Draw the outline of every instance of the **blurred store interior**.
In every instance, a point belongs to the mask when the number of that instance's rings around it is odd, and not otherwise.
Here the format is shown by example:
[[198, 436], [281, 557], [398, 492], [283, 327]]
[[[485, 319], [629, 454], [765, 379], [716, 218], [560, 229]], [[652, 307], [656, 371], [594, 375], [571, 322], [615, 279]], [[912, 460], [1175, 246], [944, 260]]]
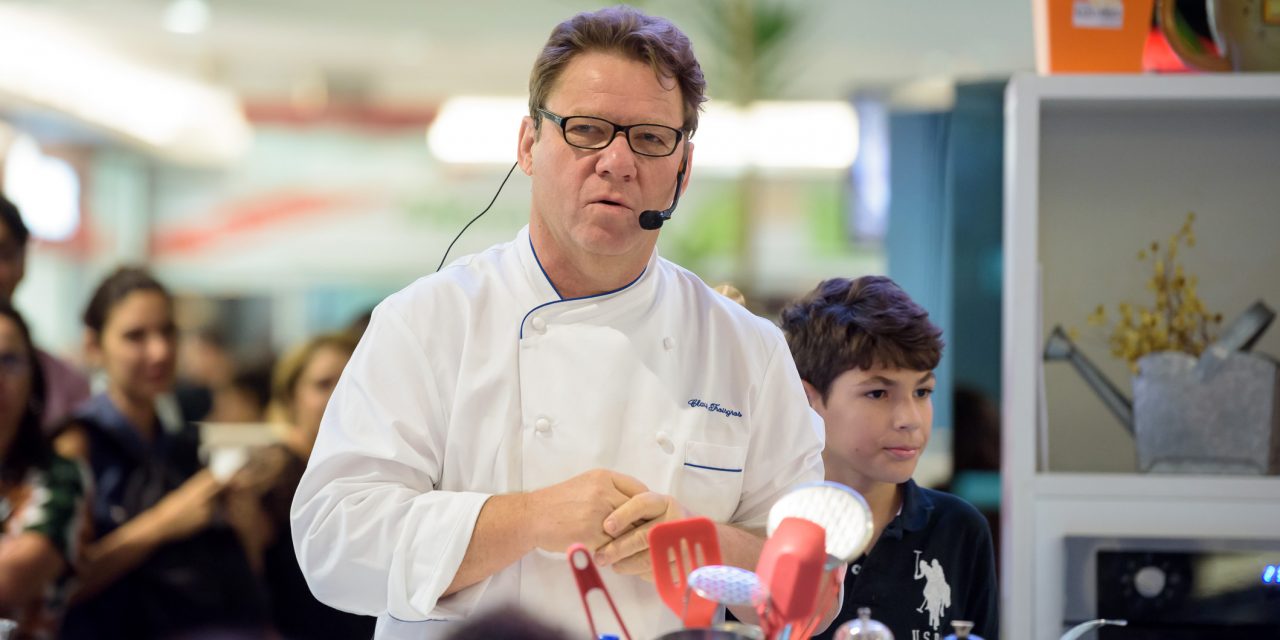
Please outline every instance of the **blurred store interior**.
[[[0, 122], [7, 193], [19, 203], [36, 237], [15, 303], [31, 318], [39, 345], [72, 361], [82, 361], [81, 309], [98, 278], [121, 263], [145, 264], [180, 296], [180, 327], [193, 355], [214, 341], [240, 369], [266, 366], [262, 359], [312, 334], [345, 326], [388, 294], [433, 271], [450, 240], [488, 201], [514, 158], [515, 136], [525, 104], [531, 54], [559, 19], [602, 3], [553, 0], [478, 3], [153, 0], [27, 0], [0, 2]], [[1001, 92], [1010, 73], [1033, 68], [1030, 4], [994, 0], [942, 5], [824, 0], [803, 2], [643, 2], [641, 8], [671, 17], [689, 32], [708, 72], [711, 99], [697, 137], [693, 185], [661, 239], [660, 253], [692, 269], [710, 283], [733, 282], [765, 316], [824, 277], [888, 272], [941, 321], [952, 347], [943, 367], [962, 359], [966, 366], [940, 378], [937, 453], [946, 453], [952, 388], [963, 387], [999, 403]], [[527, 218], [528, 179], [516, 172], [491, 210], [454, 247], [450, 259], [510, 238]], [[773, 25], [771, 35], [753, 36], [752, 23]], [[975, 237], [955, 244], [957, 227]]]

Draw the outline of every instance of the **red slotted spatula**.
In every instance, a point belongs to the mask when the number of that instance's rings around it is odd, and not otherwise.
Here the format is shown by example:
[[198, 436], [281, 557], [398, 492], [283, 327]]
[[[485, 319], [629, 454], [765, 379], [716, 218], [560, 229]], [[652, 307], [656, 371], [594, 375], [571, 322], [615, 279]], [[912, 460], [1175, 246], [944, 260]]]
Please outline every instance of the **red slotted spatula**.
[[699, 596], [689, 587], [688, 576], [694, 569], [704, 566], [721, 564], [721, 554], [714, 523], [706, 517], [695, 517], [655, 525], [649, 532], [649, 549], [656, 587], [664, 603], [681, 619], [687, 628], [710, 626], [716, 611], [717, 603]]

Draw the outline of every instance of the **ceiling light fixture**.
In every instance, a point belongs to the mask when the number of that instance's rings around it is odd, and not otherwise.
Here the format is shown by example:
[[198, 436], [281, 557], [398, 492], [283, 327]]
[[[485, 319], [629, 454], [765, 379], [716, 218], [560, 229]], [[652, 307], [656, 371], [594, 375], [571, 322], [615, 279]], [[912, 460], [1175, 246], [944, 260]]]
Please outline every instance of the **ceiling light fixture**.
[[55, 242], [65, 241], [72, 237], [80, 225], [80, 180], [74, 169], [66, 161], [44, 155], [34, 140], [28, 136], [19, 134], [13, 140], [3, 158], [5, 192], [19, 209], [33, 237]]
[[252, 133], [237, 97], [226, 90], [141, 65], [96, 42], [55, 17], [0, 4], [0, 108], [7, 102], [21, 108], [36, 108], [57, 112], [131, 141], [164, 158], [189, 164], [220, 165], [236, 159], [250, 147]]
[[163, 25], [166, 30], [173, 33], [188, 35], [198, 34], [207, 30], [210, 22], [211, 13], [210, 8], [206, 0], [171, 0], [164, 10], [163, 19]]

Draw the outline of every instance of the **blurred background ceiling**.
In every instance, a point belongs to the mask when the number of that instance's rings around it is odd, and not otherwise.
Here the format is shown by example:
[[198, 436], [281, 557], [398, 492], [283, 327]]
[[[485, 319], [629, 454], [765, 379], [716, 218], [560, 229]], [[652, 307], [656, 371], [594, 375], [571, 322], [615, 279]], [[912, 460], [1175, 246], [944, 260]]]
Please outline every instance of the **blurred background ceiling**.
[[[555, 23], [576, 11], [596, 8], [603, 3], [568, 0], [474, 1], [377, 0], [353, 2], [346, 0], [5, 0], [0, 4], [58, 15], [111, 48], [139, 61], [230, 89], [247, 104], [282, 104], [320, 95], [332, 102], [407, 109], [436, 103], [451, 95], [522, 95], [533, 56]], [[774, 97], [797, 99], [845, 99], [858, 86], [897, 84], [923, 79], [1003, 76], [1033, 66], [1030, 2], [1023, 0], [968, 0], [964, 2], [907, 2], [900, 0], [786, 0], [781, 4], [804, 5], [805, 18], [791, 53], [796, 71]], [[646, 10], [673, 18], [698, 44], [706, 39], [694, 2], [669, 0], [638, 3]], [[166, 29], [166, 17], [170, 27], [194, 33], [179, 33]]]

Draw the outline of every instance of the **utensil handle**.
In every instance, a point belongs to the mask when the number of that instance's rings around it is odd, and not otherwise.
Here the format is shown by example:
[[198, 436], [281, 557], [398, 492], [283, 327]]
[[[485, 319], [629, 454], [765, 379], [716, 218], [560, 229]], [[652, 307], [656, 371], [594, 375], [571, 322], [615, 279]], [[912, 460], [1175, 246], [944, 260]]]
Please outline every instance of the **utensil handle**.
[[806, 640], [812, 637], [814, 631], [825, 615], [826, 611], [822, 608], [825, 600], [830, 596], [833, 588], [837, 594], [845, 572], [846, 565], [841, 564], [828, 572], [829, 580], [824, 580], [818, 599], [818, 607], [810, 618], [803, 625], [799, 627], [793, 638]]
[[579, 592], [593, 638], [599, 638], [595, 625], [587, 595], [594, 589], [599, 589], [603, 594], [625, 639], [632, 639], [619, 613], [592, 560], [590, 553], [582, 543], [575, 543], [568, 548], [568, 558]]

